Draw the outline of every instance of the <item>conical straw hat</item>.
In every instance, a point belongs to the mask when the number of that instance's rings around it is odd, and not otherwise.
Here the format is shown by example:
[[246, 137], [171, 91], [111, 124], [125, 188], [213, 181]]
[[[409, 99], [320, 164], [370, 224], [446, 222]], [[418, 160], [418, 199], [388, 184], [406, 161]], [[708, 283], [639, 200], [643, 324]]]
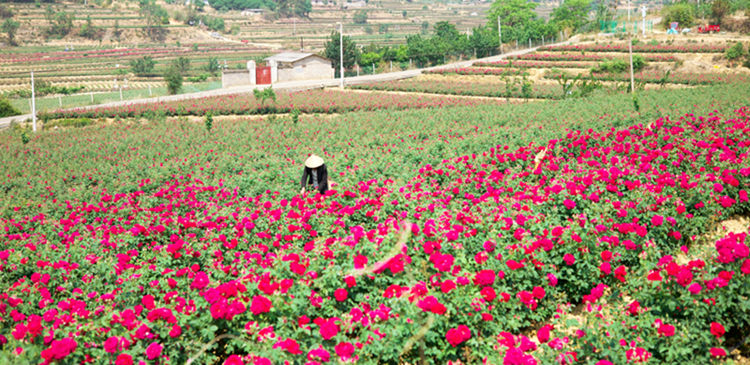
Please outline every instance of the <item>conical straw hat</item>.
[[316, 155], [312, 154], [314, 155], [309, 156], [305, 162], [305, 166], [309, 168], [316, 168], [324, 164], [324, 160], [320, 157]]

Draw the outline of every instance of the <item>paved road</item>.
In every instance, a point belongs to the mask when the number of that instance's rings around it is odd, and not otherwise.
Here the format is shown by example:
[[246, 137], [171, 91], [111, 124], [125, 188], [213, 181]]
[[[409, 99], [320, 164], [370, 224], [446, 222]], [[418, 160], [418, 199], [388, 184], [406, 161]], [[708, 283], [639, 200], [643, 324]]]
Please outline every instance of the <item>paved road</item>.
[[[310, 80], [286, 82], [282, 82], [271, 85], [252, 85], [224, 88], [206, 91], [150, 98], [127, 100], [73, 108], [68, 109], [88, 109], [104, 107], [113, 107], [136, 104], [193, 99], [210, 96], [218, 96], [231, 94], [248, 93], [255, 89], [262, 89], [270, 86], [279, 90], [299, 90], [338, 86], [340, 83], [340, 79], [328, 79], [326, 80]], [[463, 61], [427, 68], [346, 78], [345, 83], [349, 85], [381, 81], [397, 80], [415, 77], [428, 70], [443, 68], [457, 68], [470, 66], [476, 62], [489, 62], [496, 61], [506, 58], [536, 51], [538, 47], [534, 47], [480, 59]], [[31, 113], [12, 117], [0, 118], [0, 129], [8, 127], [12, 121], [20, 122], [32, 119]], [[578, 38], [574, 37], [569, 40], [558, 44], [567, 44]]]

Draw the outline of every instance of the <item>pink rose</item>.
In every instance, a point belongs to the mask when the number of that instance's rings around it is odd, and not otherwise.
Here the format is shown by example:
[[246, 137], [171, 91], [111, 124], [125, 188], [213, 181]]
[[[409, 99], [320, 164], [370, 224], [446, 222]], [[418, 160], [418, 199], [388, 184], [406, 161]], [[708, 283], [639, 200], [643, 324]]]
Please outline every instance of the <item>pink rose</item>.
[[157, 358], [160, 357], [162, 352], [163, 346], [157, 343], [158, 342], [153, 342], [148, 346], [146, 350], [146, 354], [149, 360], [152, 360]]

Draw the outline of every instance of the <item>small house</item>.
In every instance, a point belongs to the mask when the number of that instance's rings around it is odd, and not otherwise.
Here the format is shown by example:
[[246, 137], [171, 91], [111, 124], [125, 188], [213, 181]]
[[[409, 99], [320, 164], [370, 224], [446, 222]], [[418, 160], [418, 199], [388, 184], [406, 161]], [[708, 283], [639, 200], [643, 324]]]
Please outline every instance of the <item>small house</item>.
[[292, 52], [284, 52], [264, 59], [271, 68], [271, 76], [272, 82], [307, 80], [330, 79], [334, 78], [334, 71], [331, 60], [312, 53]]

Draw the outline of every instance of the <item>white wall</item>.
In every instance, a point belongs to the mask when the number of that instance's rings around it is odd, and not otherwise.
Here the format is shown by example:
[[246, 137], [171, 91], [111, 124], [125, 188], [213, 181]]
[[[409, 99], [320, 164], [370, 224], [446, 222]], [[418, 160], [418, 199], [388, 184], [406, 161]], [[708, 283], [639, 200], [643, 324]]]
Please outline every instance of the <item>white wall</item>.
[[278, 82], [289, 81], [305, 80], [328, 79], [332, 79], [334, 76], [334, 71], [330, 62], [314, 57], [310, 57], [294, 63], [294, 68], [287, 64], [279, 65], [278, 72]]

